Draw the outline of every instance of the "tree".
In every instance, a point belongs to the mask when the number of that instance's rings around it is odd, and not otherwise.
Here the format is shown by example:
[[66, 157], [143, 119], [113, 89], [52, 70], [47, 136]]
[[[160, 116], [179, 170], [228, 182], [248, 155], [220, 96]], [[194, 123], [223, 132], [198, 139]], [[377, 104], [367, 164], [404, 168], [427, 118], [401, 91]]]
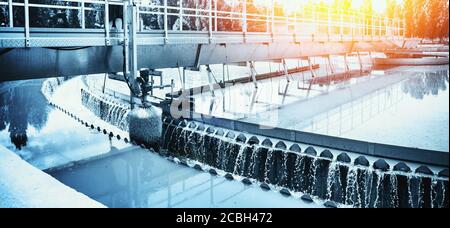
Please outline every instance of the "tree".
[[449, 18], [449, 1], [447, 0], [433, 0], [435, 1], [430, 1], [430, 13], [429, 22], [428, 24], [430, 28], [430, 32], [427, 37], [433, 39], [437, 39], [448, 38], [449, 34], [449, 26], [448, 22]]
[[449, 18], [448, 10], [449, 8], [449, 0], [405, 0], [403, 8], [403, 16], [406, 21], [406, 33], [407, 37], [414, 37], [435, 39], [436, 38], [448, 38], [449, 34], [448, 24]]
[[0, 6], [0, 27], [6, 27], [8, 24], [8, 11], [6, 7], [7, 6]]
[[448, 1], [443, 0], [442, 2], [443, 2], [442, 6], [440, 9], [440, 28], [438, 31], [438, 37], [441, 39], [450, 37], [449, 36], [449, 1], [447, 0]]

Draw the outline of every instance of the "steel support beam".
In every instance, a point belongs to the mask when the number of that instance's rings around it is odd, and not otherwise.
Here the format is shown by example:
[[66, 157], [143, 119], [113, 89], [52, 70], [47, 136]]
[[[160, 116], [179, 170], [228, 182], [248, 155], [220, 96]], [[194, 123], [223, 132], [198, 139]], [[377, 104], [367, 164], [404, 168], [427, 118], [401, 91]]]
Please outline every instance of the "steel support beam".
[[[128, 37], [128, 32], [124, 32], [127, 42], [119, 46], [97, 46], [68, 49], [60, 48], [0, 48], [0, 81], [21, 80], [26, 79], [81, 75], [87, 74], [123, 72], [124, 44], [126, 53], [130, 52], [130, 48], [135, 51], [138, 61], [136, 62], [137, 66], [133, 65], [134, 69], [146, 68], [153, 69], [183, 67], [191, 68], [209, 64], [230, 64], [238, 62], [259, 61], [265, 61], [302, 58], [310, 56], [339, 55], [351, 52], [352, 46], [354, 51], [366, 52], [367, 50], [378, 51], [383, 51], [395, 46], [387, 42], [366, 42], [358, 43], [353, 46], [351, 42], [312, 42], [273, 44], [253, 44], [247, 43], [220, 45], [222, 44], [179, 44], [157, 45], [130, 45], [134, 43]], [[127, 63], [126, 67], [132, 66]]]
[[140, 92], [139, 86], [136, 80], [138, 76], [138, 57], [137, 34], [138, 16], [137, 11], [138, 5], [133, 0], [129, 0], [125, 3], [124, 12], [124, 16], [126, 24], [124, 31], [125, 40], [124, 45], [125, 70], [124, 74], [128, 78], [128, 82], [130, 87], [130, 102], [132, 109], [135, 103], [135, 100]]

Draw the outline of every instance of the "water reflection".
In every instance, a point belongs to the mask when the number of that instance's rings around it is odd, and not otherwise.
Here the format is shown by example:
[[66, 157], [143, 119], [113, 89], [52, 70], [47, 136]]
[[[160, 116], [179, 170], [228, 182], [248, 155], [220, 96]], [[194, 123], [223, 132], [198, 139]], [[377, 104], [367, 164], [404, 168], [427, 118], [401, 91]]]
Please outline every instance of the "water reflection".
[[192, 168], [182, 166], [168, 161], [160, 156], [139, 148], [94, 161], [71, 168], [50, 172], [55, 178], [67, 185], [110, 207], [166, 207], [170, 208], [177, 207], [293, 207], [317, 207], [317, 204], [306, 204], [299, 200], [284, 197], [277, 192], [265, 192], [256, 186], [246, 186], [238, 181], [229, 181], [222, 177], [215, 177], [206, 172], [200, 172]]
[[[406, 79], [380, 89], [361, 97], [356, 97], [352, 100], [336, 107], [317, 114], [294, 125], [293, 129], [315, 133], [373, 142], [442, 151], [448, 151], [448, 99], [449, 70], [441, 71], [418, 73], [403, 73]], [[394, 75], [386, 75], [389, 77]]]
[[27, 131], [31, 126], [38, 130], [42, 129], [48, 118], [48, 108], [46, 100], [41, 91], [42, 80], [36, 80], [35, 81], [15, 82], [7, 82], [0, 84], [0, 131], [8, 130], [11, 141], [15, 146], [19, 150], [26, 146], [28, 140]]
[[426, 96], [431, 95], [438, 96], [440, 91], [447, 91], [447, 85], [449, 82], [449, 71], [438, 71], [436, 72], [427, 72], [420, 76], [411, 79], [406, 81], [402, 85], [402, 91], [405, 93], [410, 95], [414, 98], [422, 100]]

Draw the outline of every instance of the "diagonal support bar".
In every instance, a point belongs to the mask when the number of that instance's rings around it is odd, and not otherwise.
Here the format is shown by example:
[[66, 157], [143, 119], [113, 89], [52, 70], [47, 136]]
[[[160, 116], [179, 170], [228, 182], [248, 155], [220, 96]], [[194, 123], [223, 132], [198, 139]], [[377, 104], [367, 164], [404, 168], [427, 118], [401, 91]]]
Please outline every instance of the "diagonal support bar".
[[249, 62], [250, 74], [251, 80], [252, 80], [254, 84], [256, 89], [258, 89], [258, 86], [256, 77], [257, 73], [255, 68], [254, 63], [255, 62], [251, 61]]

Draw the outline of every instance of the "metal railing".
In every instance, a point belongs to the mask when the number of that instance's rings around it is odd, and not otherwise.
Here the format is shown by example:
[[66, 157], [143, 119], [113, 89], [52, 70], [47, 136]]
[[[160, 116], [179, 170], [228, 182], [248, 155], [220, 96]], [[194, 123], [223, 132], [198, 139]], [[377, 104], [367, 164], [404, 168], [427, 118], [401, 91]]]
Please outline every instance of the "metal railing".
[[[380, 14], [368, 14], [355, 10], [339, 10], [319, 4], [299, 5], [298, 9], [292, 9], [288, 12], [275, 0], [271, 0], [269, 5], [256, 7], [251, 1], [241, 0], [143, 0], [134, 2], [138, 9], [138, 33], [144, 34], [150, 32], [163, 34], [165, 42], [169, 40], [168, 36], [173, 34], [199, 32], [206, 33], [211, 43], [217, 34], [230, 33], [237, 33], [241, 35], [260, 34], [270, 36], [273, 42], [280, 35], [288, 35], [298, 39], [343, 40], [384, 40], [401, 39], [405, 36], [404, 20], [400, 19], [390, 18]], [[30, 46], [31, 33], [37, 33], [41, 31], [66, 33], [100, 33], [105, 40], [105, 45], [111, 45], [110, 39], [112, 32], [116, 38], [121, 36], [122, 27], [120, 24], [124, 13], [123, 4], [128, 1], [116, 0], [0, 0], [0, 24], [0, 40], [7, 37], [7, 31], [21, 32], [26, 46]], [[15, 38], [19, 39], [20, 35], [16, 34]]]

